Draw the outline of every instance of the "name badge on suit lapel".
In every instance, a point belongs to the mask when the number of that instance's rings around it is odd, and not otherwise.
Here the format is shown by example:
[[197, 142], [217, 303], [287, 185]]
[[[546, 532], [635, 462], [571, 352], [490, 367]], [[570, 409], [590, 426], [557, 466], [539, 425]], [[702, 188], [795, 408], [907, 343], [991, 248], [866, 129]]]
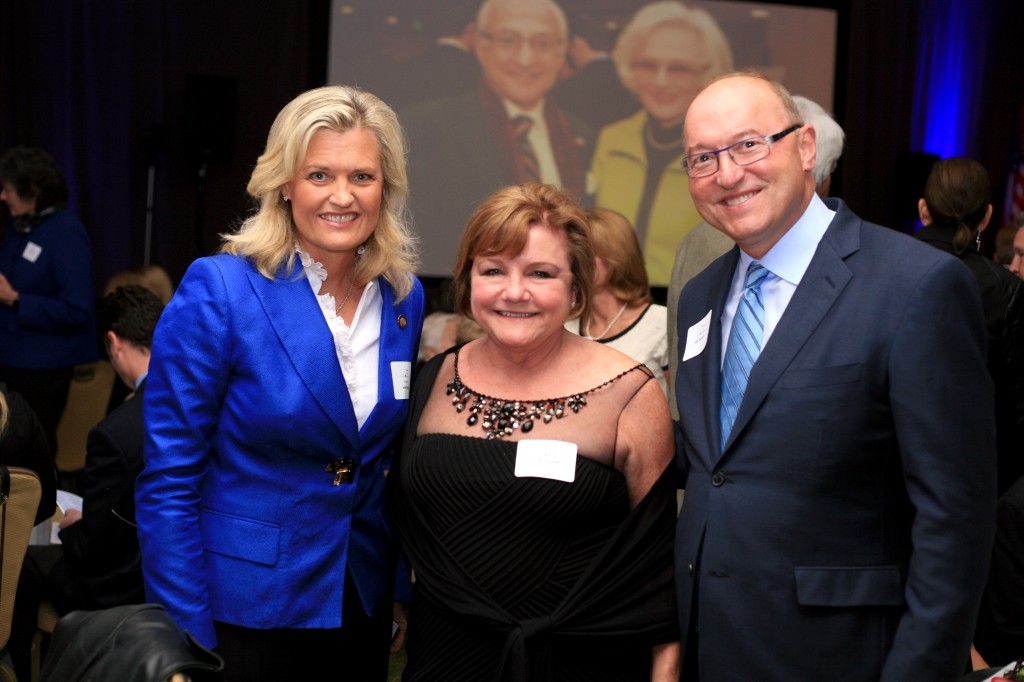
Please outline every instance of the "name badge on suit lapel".
[[681, 361], [686, 361], [701, 354], [707, 345], [712, 317], [712, 312], [710, 309], [705, 317], [688, 329], [683, 354]]
[[394, 393], [394, 400], [408, 400], [410, 393], [412, 362], [408, 361], [391, 361], [391, 370]]

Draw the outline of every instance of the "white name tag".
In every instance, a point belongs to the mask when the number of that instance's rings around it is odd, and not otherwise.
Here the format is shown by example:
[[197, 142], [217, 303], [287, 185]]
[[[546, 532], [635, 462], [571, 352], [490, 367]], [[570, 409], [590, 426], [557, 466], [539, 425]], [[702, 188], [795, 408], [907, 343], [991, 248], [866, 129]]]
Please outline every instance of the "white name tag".
[[558, 480], [570, 483], [574, 481], [577, 452], [577, 444], [553, 440], [522, 440], [518, 442], [516, 457], [515, 472], [516, 477], [531, 477]]
[[29, 241], [26, 245], [23, 251], [22, 257], [26, 260], [34, 264], [42, 252], [42, 247], [33, 242]]
[[712, 314], [710, 309], [706, 316], [700, 321], [689, 328], [687, 334], [682, 361], [686, 361], [702, 353], [706, 346], [709, 336]]
[[397, 400], [408, 400], [410, 395], [411, 373], [411, 362], [407, 361], [393, 361], [391, 364], [391, 371], [394, 390], [394, 398]]

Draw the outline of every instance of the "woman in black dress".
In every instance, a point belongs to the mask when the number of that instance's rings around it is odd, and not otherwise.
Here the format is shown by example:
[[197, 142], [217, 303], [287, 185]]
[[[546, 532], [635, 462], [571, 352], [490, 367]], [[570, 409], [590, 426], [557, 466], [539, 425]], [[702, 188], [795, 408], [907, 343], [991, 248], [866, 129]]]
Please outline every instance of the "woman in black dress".
[[455, 271], [456, 307], [479, 324], [485, 336], [431, 359], [416, 381], [402, 455], [392, 472], [400, 534], [416, 576], [410, 623], [405, 680], [678, 680], [678, 650], [672, 568], [675, 486], [667, 471], [675, 450], [667, 402], [649, 369], [615, 350], [567, 332], [562, 323], [588, 306], [595, 259], [584, 212], [566, 193], [550, 185], [530, 184], [502, 189], [484, 202], [471, 218], [460, 245]]

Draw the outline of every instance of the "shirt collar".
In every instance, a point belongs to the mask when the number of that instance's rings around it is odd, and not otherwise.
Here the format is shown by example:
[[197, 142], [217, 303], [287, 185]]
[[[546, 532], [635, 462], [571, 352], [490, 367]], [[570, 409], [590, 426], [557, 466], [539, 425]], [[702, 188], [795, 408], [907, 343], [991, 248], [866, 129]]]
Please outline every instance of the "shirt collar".
[[544, 100], [542, 99], [537, 106], [530, 110], [523, 109], [514, 103], [505, 99], [501, 99], [502, 103], [509, 119], [515, 118], [516, 116], [523, 115], [530, 117], [536, 123], [543, 121]]
[[[835, 211], [828, 208], [815, 192], [801, 217], [758, 262], [775, 275], [795, 286], [799, 284], [811, 261], [819, 243], [835, 215]], [[745, 271], [751, 260], [750, 256], [741, 251], [740, 258], [741, 273]]]

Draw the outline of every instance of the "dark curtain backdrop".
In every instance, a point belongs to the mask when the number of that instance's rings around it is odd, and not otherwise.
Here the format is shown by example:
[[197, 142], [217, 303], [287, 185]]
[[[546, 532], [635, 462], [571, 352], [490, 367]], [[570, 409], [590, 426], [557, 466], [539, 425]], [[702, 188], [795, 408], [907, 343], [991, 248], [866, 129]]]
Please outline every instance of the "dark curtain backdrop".
[[[326, 78], [328, 0], [223, 2], [207, 0], [150, 1], [12, 0], [0, 4], [0, 148], [29, 143], [53, 152], [67, 174], [75, 209], [91, 234], [96, 255], [98, 289], [116, 271], [143, 266], [149, 170], [154, 169], [151, 261], [165, 266], [177, 282], [192, 259], [215, 251], [221, 233], [232, 228], [251, 209], [244, 187], [276, 112], [299, 91], [322, 84]], [[849, 136], [834, 190], [867, 219], [892, 225], [900, 208], [894, 201], [914, 179], [901, 170], [913, 149], [915, 84], [924, 34], [925, 13], [955, 0], [840, 0], [846, 9], [841, 35], [836, 114]], [[948, 48], [985, 53], [985, 67], [969, 77], [981, 79], [966, 153], [982, 161], [992, 174], [997, 216], [1001, 214], [1002, 191], [1010, 158], [1019, 148], [1024, 65], [1023, 14], [1019, 0], [978, 0], [976, 11], [992, 19], [987, 41]]]

